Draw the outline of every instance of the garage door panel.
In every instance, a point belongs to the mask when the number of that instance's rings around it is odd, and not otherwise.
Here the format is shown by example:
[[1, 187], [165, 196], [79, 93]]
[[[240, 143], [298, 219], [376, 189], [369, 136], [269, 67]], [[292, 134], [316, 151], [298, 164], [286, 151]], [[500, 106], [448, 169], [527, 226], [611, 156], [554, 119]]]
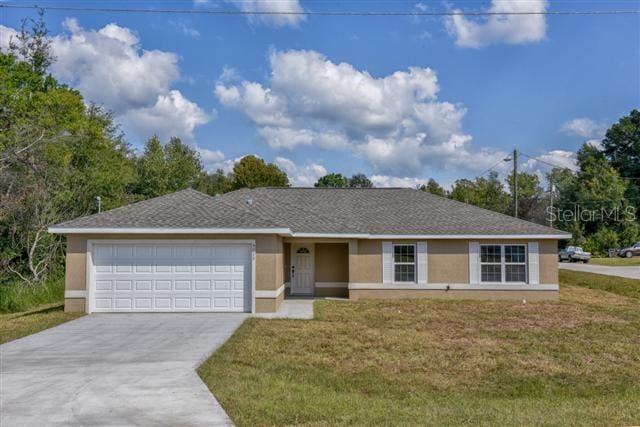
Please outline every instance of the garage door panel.
[[179, 243], [165, 243], [97, 244], [93, 246], [92, 257], [94, 265], [93, 280], [93, 311], [244, 311], [250, 309], [250, 250], [247, 244], [185, 244]]

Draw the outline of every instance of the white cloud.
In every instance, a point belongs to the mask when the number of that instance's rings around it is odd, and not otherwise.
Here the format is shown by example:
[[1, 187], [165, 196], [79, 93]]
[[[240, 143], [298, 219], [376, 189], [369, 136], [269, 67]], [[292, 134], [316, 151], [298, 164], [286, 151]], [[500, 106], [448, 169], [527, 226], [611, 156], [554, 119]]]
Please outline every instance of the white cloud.
[[303, 146], [315, 146], [327, 149], [348, 150], [364, 158], [378, 174], [398, 175], [402, 173], [419, 174], [429, 167], [439, 168], [456, 167], [468, 170], [477, 170], [488, 167], [505, 153], [494, 150], [474, 150], [471, 144], [471, 136], [462, 131], [461, 123], [466, 111], [463, 106], [438, 100], [439, 86], [436, 73], [429, 68], [414, 67], [377, 78], [346, 63], [334, 63], [315, 51], [274, 51], [270, 56], [271, 73], [268, 84], [246, 81], [232, 84], [219, 81], [215, 90], [217, 98], [224, 106], [236, 109], [247, 115], [258, 126], [258, 133], [267, 144], [275, 149], [290, 150]]
[[604, 124], [595, 122], [595, 121], [589, 118], [576, 118], [564, 123], [561, 129], [564, 134], [582, 136], [580, 137], [596, 139], [604, 137], [607, 126]]
[[[448, 31], [456, 38], [456, 44], [463, 47], [478, 48], [494, 43], [501, 43], [516, 44], [540, 41], [545, 38], [547, 25], [545, 15], [493, 15], [481, 20], [477, 19], [470, 19], [462, 15], [455, 15], [447, 18], [446, 22]], [[492, 13], [501, 13], [546, 12], [548, 5], [548, 0], [511, 1], [492, 0], [491, 5], [486, 11]], [[462, 12], [458, 8], [454, 12]]]
[[15, 29], [1, 25], [0, 26], [0, 49], [6, 52], [9, 50], [10, 41], [16, 37], [18, 33]]
[[292, 26], [296, 26], [301, 22], [305, 20], [305, 16], [298, 14], [304, 11], [298, 0], [275, 1], [255, 0], [226, 0], [243, 12], [253, 12], [266, 13], [262, 15], [248, 15], [249, 22], [261, 22], [275, 27]]
[[291, 160], [287, 158], [279, 156], [275, 158], [275, 164], [286, 173], [292, 185], [296, 187], [312, 187], [319, 178], [327, 174], [327, 170], [321, 165], [314, 163], [310, 163], [301, 166], [297, 165]]
[[[154, 133], [164, 139], [174, 135], [191, 142], [194, 129], [212, 119], [197, 104], [184, 97], [180, 91], [171, 89], [171, 85], [180, 78], [177, 55], [171, 52], [141, 49], [139, 37], [131, 29], [111, 23], [98, 30], [84, 30], [75, 19], [68, 18], [62, 23], [66, 31], [51, 38], [51, 51], [56, 60], [50, 68], [53, 75], [81, 92], [85, 100], [98, 103], [113, 111], [118, 121], [137, 132], [140, 139], [146, 139]], [[16, 29], [0, 26], [0, 48], [7, 49], [9, 37], [16, 34]]]
[[156, 102], [153, 106], [129, 110], [124, 118], [125, 124], [136, 130], [139, 135], [150, 135], [155, 134], [162, 140], [166, 140], [172, 136], [178, 136], [188, 141], [193, 140], [193, 131], [198, 126], [206, 123], [211, 119], [195, 103], [188, 100], [178, 90], [171, 90], [167, 95], [158, 95]]
[[170, 25], [171, 25], [183, 34], [183, 35], [194, 38], [198, 38], [200, 36], [200, 32], [196, 29], [189, 26], [183, 21], [179, 20], [178, 21], [170, 20], [169, 21]]
[[413, 177], [400, 177], [384, 175], [374, 175], [370, 177], [370, 179], [375, 187], [396, 187], [411, 188], [415, 188], [422, 184], [426, 184], [427, 180], [417, 178]]

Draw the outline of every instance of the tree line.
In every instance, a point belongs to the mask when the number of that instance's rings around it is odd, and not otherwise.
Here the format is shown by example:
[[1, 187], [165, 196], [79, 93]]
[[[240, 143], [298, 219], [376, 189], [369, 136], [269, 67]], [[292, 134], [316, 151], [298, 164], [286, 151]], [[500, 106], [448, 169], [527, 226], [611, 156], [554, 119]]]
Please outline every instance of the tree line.
[[[39, 21], [22, 30], [7, 51], [0, 52], [0, 283], [18, 279], [25, 283], [37, 283], [63, 270], [63, 239], [46, 232], [49, 225], [97, 212], [96, 196], [100, 196], [102, 206], [105, 210], [187, 188], [192, 188], [213, 195], [247, 187], [290, 186], [287, 174], [275, 165], [255, 156], [245, 156], [236, 163], [228, 174], [222, 170], [206, 171], [197, 150], [177, 138], [161, 141], [156, 135], [148, 139], [141, 154], [136, 154], [114, 121], [111, 113], [100, 106], [85, 102], [79, 91], [59, 82], [47, 72], [54, 59], [50, 54], [46, 27]], [[521, 218], [550, 225], [549, 208], [552, 204], [561, 212], [575, 211], [576, 205], [583, 209], [628, 212], [640, 204], [640, 112], [635, 110], [608, 129], [601, 150], [586, 144], [578, 153], [578, 171], [554, 167], [546, 177], [552, 188], [545, 190], [537, 175], [524, 172], [518, 173], [519, 214]], [[581, 244], [596, 253], [640, 239], [638, 217], [621, 219], [610, 216], [579, 218], [558, 214], [552, 225], [573, 233], [573, 243]], [[487, 176], [457, 180], [449, 192], [432, 179], [418, 189], [506, 214], [513, 214], [513, 175], [502, 182], [494, 171]], [[358, 173], [349, 178], [338, 173], [331, 173], [317, 180], [315, 187], [332, 187], [371, 188], [374, 184], [364, 174]]]

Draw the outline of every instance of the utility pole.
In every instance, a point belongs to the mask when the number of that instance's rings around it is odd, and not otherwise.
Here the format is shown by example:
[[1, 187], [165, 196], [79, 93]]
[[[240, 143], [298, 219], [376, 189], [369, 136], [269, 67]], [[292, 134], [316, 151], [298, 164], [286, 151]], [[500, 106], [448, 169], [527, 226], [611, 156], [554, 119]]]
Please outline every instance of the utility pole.
[[515, 148], [513, 151], [513, 180], [514, 186], [513, 184], [514, 190], [513, 194], [514, 206], [514, 215], [517, 219], [518, 215], [518, 153]]

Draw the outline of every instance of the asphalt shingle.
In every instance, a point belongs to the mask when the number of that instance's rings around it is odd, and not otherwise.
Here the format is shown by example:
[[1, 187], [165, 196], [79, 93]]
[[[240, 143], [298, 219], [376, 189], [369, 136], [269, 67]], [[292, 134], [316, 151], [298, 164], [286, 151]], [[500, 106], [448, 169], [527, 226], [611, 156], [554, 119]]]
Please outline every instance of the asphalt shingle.
[[214, 197], [189, 189], [93, 215], [76, 219], [56, 225], [59, 229], [84, 228], [241, 228], [245, 229], [288, 228], [294, 233], [407, 235], [558, 235], [558, 230], [413, 189], [340, 189], [318, 188], [259, 188], [240, 190]]

